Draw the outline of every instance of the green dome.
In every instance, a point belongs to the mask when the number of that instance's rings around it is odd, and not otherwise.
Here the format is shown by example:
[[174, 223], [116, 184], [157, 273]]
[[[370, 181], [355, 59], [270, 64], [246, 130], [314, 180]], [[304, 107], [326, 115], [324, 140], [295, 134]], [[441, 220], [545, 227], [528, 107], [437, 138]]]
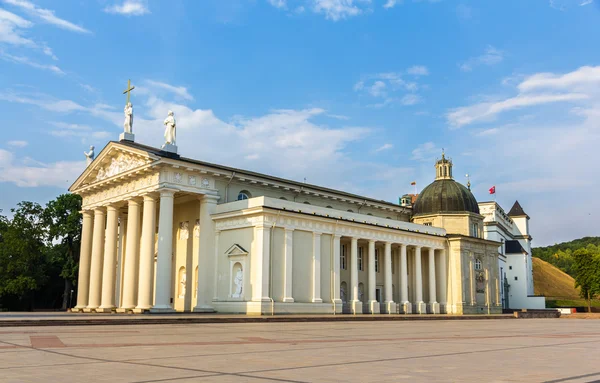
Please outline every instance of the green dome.
[[472, 193], [466, 187], [452, 179], [438, 179], [426, 187], [419, 195], [413, 207], [413, 216], [434, 214], [470, 212], [480, 214], [479, 208], [476, 200]]

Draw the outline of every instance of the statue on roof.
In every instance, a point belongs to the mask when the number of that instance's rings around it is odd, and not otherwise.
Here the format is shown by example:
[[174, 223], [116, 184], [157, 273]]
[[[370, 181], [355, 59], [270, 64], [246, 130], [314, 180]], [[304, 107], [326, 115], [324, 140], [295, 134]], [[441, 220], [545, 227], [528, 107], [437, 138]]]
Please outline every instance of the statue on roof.
[[125, 107], [124, 110], [125, 119], [124, 124], [124, 132], [127, 133], [132, 133], [133, 118], [133, 108], [131, 102], [128, 102]]
[[86, 165], [90, 165], [92, 161], [93, 161], [95, 157], [95, 153], [94, 151], [95, 147], [94, 146], [90, 146], [90, 151], [88, 152], [84, 152], [84, 154], [86, 157]]
[[165, 140], [165, 144], [176, 145], [176, 122], [175, 120], [173, 111], [169, 110], [168, 112], [168, 116], [164, 121], [164, 125], [166, 126], [164, 136]]

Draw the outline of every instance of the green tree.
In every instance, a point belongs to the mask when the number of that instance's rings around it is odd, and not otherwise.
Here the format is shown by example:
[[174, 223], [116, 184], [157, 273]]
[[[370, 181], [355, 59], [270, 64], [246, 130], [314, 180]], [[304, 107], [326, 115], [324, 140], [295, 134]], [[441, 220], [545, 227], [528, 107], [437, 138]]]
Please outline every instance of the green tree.
[[47, 204], [44, 213], [44, 223], [48, 229], [49, 250], [50, 261], [60, 269], [60, 277], [64, 280], [64, 284], [62, 304], [62, 309], [67, 310], [73, 286], [77, 279], [81, 233], [82, 216], [80, 212], [82, 203], [80, 195], [70, 194], [62, 194]]
[[591, 312], [591, 300], [600, 294], [600, 253], [597, 247], [591, 244], [586, 247], [576, 250], [573, 254], [573, 267], [575, 282], [575, 287], [580, 287], [580, 295], [588, 302], [588, 312]]
[[39, 204], [25, 201], [18, 204], [16, 209], [10, 209], [13, 214], [12, 220], [0, 215], [0, 297], [5, 301], [15, 297], [20, 306], [32, 309], [34, 305], [34, 292], [42, 287], [48, 278], [46, 271], [46, 247], [45, 241], [47, 234], [43, 222], [43, 214], [44, 210]]

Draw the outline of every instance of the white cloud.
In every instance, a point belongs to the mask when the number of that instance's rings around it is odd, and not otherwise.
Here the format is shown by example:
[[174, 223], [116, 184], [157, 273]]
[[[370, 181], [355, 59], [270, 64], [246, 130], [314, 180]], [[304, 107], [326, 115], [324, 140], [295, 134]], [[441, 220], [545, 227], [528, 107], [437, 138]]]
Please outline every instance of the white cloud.
[[313, 5], [312, 10], [316, 13], [324, 14], [326, 18], [335, 21], [358, 15], [364, 12], [364, 8], [358, 5], [359, 2], [362, 5], [370, 3], [370, 0], [357, 0], [356, 2], [353, 0], [312, 0]]
[[54, 65], [42, 64], [32, 61], [28, 58], [24, 56], [15, 56], [4, 52], [4, 51], [0, 50], [0, 56], [3, 60], [19, 64], [23, 64], [34, 68], [43, 70], [47, 70], [59, 75], [63, 75], [65, 74], [58, 66]]
[[385, 4], [382, 6], [387, 9], [393, 8], [397, 3], [397, 0], [387, 0]]
[[269, 3], [273, 6], [280, 9], [287, 9], [287, 4], [286, 0], [268, 0]]
[[416, 65], [407, 69], [407, 73], [413, 75], [420, 76], [424, 76], [429, 74], [428, 68], [424, 66], [420, 65]]
[[387, 143], [383, 145], [375, 150], [377, 152], [379, 152], [391, 149], [393, 148], [393, 145], [389, 143]]
[[0, 43], [5, 43], [17, 46], [37, 47], [37, 44], [32, 40], [23, 36], [23, 29], [33, 27], [33, 23], [17, 15], [0, 8]]
[[587, 66], [583, 66], [576, 70], [562, 75], [550, 73], [541, 73], [535, 74], [526, 78], [518, 85], [518, 89], [522, 92], [527, 92], [540, 89], [563, 90], [567, 89], [580, 91], [589, 89], [591, 87], [597, 88], [600, 83], [600, 66], [593, 67]]
[[495, 102], [484, 102], [466, 107], [462, 107], [451, 110], [446, 116], [449, 124], [453, 127], [457, 128], [478, 122], [492, 121], [496, 119], [497, 115], [503, 112], [514, 109], [530, 106], [567, 101], [575, 101], [589, 98], [586, 94], [578, 93], [568, 93], [566, 94], [543, 94], [533, 95], [523, 94], [503, 100]]
[[400, 100], [401, 104], [406, 106], [413, 105], [420, 103], [422, 100], [422, 98], [418, 95], [413, 94], [409, 94], [407, 95], [406, 95]]
[[28, 145], [28, 143], [27, 141], [19, 140], [12, 140], [7, 142], [7, 145], [15, 147], [20, 148], [24, 147]]
[[104, 11], [108, 13], [119, 14], [127, 16], [139, 16], [150, 13], [146, 1], [138, 0], [126, 0], [121, 4], [116, 4], [105, 8]]
[[491, 66], [500, 63], [504, 58], [504, 52], [490, 45], [489, 45], [483, 54], [479, 56], [471, 58], [464, 62], [459, 64], [459, 67], [462, 71], [467, 72], [472, 71], [476, 66], [483, 65]]
[[585, 0], [581, 1], [579, 5], [582, 6], [588, 5], [593, 3], [595, 1], [593, 0]]
[[369, 88], [369, 92], [372, 96], [377, 97], [385, 96], [387, 93], [385, 92], [386, 84], [382, 81], [375, 81], [373, 85]]
[[96, 131], [91, 127], [86, 125], [63, 123], [65, 122], [51, 122], [51, 124], [59, 129], [50, 130], [48, 133], [53, 136], [57, 137], [68, 138], [80, 138], [87, 139], [85, 138], [93, 139], [102, 140], [110, 138], [112, 134], [106, 131]]
[[7, 4], [19, 7], [31, 15], [36, 17], [48, 23], [63, 29], [80, 33], [91, 33], [90, 31], [69, 21], [60, 18], [55, 15], [53, 10], [51, 10], [40, 8], [34, 4], [26, 0], [2, 0]]
[[413, 150], [411, 159], [419, 161], [432, 161], [434, 157], [442, 151], [432, 142], [425, 142], [425, 143], [418, 145], [418, 147]]
[[10, 182], [22, 187], [52, 186], [66, 189], [85, 168], [85, 161], [61, 161], [50, 163], [42, 163], [29, 158], [16, 159], [12, 152], [6, 150], [0, 149], [0, 182]]
[[175, 86], [162, 82], [147, 79], [143, 83], [147, 89], [143, 88], [136, 89], [142, 93], [147, 94], [151, 92], [156, 92], [165, 91], [176, 95], [183, 99], [190, 101], [194, 99], [185, 87], [181, 86]]
[[482, 137], [486, 136], [495, 135], [499, 133], [501, 129], [497, 128], [489, 128], [476, 133], [476, 136]]

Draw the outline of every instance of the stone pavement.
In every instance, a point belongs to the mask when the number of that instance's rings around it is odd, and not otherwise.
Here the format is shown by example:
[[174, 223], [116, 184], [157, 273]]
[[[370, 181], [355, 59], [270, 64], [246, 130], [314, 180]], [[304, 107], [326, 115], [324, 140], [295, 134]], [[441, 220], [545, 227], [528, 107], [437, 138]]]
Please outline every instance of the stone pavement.
[[30, 327], [0, 328], [0, 382], [319, 382], [450, 382], [587, 382], [600, 380], [600, 321], [588, 320], [533, 319], [528, 320], [426, 321], [287, 323], [194, 324]]

